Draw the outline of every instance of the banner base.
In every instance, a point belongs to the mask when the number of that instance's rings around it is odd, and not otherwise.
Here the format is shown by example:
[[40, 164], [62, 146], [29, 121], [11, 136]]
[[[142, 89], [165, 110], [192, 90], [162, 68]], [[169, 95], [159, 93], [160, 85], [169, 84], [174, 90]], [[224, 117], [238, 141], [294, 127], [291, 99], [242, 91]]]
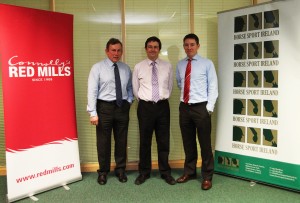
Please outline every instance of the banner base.
[[82, 175], [78, 176], [78, 177], [68, 180], [67, 183], [61, 184], [63, 183], [58, 184], [48, 187], [40, 189], [41, 190], [32, 191], [31, 194], [25, 194], [17, 196], [11, 197], [10, 198], [8, 193], [7, 196], [6, 194], [7, 200], [6, 202], [11, 203], [9, 202], [14, 202], [28, 197], [32, 199], [31, 196], [37, 199], [39, 199], [33, 196], [36, 194], [38, 194], [44, 192], [49, 191], [56, 188], [60, 187], [64, 187], [65, 189], [65, 185], [68, 188], [70, 188], [65, 184], [68, 184], [82, 180]]
[[267, 183], [269, 182], [258, 181], [254, 181], [251, 179], [243, 177], [230, 174], [224, 173], [225, 172], [216, 171], [213, 173], [220, 175], [226, 176], [232, 178], [234, 178], [246, 181], [250, 181], [250, 186], [252, 187], [258, 184], [262, 184], [263, 185], [272, 187], [276, 188], [281, 189], [292, 192], [300, 193], [300, 190], [295, 189], [281, 186], [279, 185], [273, 184]]
[[30, 199], [34, 201], [38, 201], [39, 199], [37, 197], [33, 196], [29, 196]]

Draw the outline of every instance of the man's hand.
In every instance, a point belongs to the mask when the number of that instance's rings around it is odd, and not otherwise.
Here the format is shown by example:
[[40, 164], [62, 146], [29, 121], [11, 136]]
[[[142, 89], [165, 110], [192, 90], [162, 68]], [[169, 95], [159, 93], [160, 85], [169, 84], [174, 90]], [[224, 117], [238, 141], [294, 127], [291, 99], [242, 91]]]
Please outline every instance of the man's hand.
[[212, 111], [208, 111], [209, 116], [211, 116], [213, 112]]
[[91, 118], [90, 116], [90, 121], [91, 125], [98, 125], [98, 116], [92, 116]]

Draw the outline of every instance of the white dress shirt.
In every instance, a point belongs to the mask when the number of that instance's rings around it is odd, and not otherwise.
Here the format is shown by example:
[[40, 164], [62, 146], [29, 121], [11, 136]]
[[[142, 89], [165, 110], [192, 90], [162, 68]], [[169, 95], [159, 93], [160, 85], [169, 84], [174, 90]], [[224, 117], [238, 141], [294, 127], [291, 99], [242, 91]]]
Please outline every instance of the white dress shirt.
[[[154, 62], [149, 59], [146, 59], [142, 61], [135, 65], [132, 78], [132, 83], [134, 96], [139, 100], [140, 99], [146, 101], [152, 101], [152, 67], [151, 63]], [[173, 72], [172, 65], [168, 62], [160, 59], [156, 59], [155, 63], [158, 70], [159, 95], [159, 99], [162, 100], [169, 99], [170, 96], [172, 91], [173, 83]]]

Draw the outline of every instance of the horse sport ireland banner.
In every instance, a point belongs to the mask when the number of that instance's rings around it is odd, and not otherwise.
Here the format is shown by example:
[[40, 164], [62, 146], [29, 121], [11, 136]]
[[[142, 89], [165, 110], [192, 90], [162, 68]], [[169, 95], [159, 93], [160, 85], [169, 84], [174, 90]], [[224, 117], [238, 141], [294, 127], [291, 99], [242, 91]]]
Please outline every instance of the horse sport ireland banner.
[[82, 179], [80, 167], [76, 123], [74, 85], [73, 48], [73, 16], [71, 15], [40, 10], [0, 4], [0, 61], [2, 75], [5, 141], [6, 145], [7, 197], [9, 202], [15, 201], [57, 187]]
[[299, 23], [300, 15], [300, 1], [291, 0], [287, 1], [279, 1], [218, 13], [219, 47], [219, 70], [220, 92], [218, 107], [217, 130], [215, 158], [216, 171], [222, 173], [293, 190], [300, 191], [300, 141], [299, 120], [300, 110], [298, 102], [300, 98], [298, 87], [300, 87], [300, 59], [299, 55], [300, 33]]

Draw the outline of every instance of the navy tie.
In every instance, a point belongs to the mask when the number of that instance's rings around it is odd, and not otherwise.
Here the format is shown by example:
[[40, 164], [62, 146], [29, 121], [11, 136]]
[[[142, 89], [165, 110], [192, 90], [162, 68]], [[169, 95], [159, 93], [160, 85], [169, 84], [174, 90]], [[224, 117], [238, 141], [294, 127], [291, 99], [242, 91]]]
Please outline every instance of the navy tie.
[[120, 108], [122, 105], [122, 101], [123, 103], [122, 99], [123, 101], [122, 94], [121, 83], [119, 71], [118, 67], [116, 63], [114, 63], [114, 70], [115, 78], [116, 94], [116, 103]]

